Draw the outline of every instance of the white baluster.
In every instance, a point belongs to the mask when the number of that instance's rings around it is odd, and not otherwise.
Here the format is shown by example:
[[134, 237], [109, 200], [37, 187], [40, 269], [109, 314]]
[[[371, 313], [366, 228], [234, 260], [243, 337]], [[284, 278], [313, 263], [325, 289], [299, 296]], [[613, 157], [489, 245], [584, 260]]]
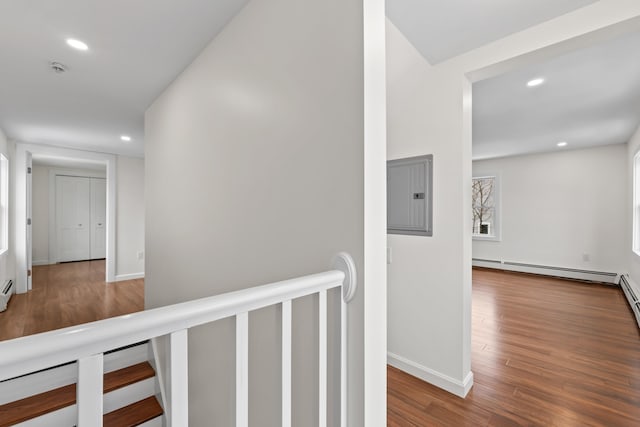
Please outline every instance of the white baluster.
[[292, 396], [291, 387], [292, 373], [291, 375], [292, 355], [291, 351], [292, 335], [291, 323], [292, 313], [292, 303], [290, 300], [282, 302], [282, 427], [291, 427], [291, 398]]
[[248, 427], [248, 402], [249, 398], [248, 393], [248, 313], [244, 312], [236, 315], [236, 427]]
[[83, 358], [78, 361], [78, 380], [76, 393], [77, 403], [78, 427], [101, 427], [103, 419], [103, 354], [99, 354]]
[[341, 405], [340, 403], [341, 418], [340, 423], [341, 427], [347, 427], [348, 419], [348, 312], [347, 305], [355, 296], [357, 289], [357, 275], [354, 261], [348, 253], [342, 252], [333, 259], [333, 268], [342, 271], [345, 275], [341, 290], [342, 297], [341, 300], [341, 345], [340, 349], [341, 355], [340, 373], [341, 377]]
[[188, 393], [188, 330], [185, 329], [174, 332], [169, 335], [169, 360], [168, 403], [170, 407], [168, 411], [168, 423], [169, 427], [179, 427], [188, 426], [188, 408], [189, 404]]
[[341, 427], [347, 427], [347, 388], [348, 380], [347, 376], [348, 338], [348, 323], [347, 304], [341, 297], [341, 367], [340, 371], [341, 379]]
[[326, 290], [318, 292], [319, 298], [319, 427], [326, 427], [327, 423], [327, 291]]

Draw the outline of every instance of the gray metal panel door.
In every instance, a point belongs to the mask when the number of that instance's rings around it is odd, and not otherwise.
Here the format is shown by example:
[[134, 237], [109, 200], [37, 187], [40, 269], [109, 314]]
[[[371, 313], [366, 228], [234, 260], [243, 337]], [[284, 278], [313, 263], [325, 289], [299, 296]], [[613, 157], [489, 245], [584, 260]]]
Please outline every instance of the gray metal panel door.
[[387, 225], [389, 233], [400, 234], [431, 235], [432, 222], [431, 218], [432, 214], [432, 155], [404, 159], [394, 160], [387, 162]]
[[425, 209], [425, 175], [426, 171], [424, 162], [415, 164], [390, 166], [388, 170], [388, 186], [389, 198], [388, 227], [396, 229], [410, 229], [423, 228], [426, 226]]

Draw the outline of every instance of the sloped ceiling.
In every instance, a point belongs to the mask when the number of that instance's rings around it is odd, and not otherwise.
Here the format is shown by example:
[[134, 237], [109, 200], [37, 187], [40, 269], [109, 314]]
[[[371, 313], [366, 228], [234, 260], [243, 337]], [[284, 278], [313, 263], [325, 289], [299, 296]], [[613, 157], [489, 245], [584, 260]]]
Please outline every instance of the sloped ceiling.
[[[248, 0], [109, 0], [22, 0], [0, 2], [0, 50], [2, 57], [0, 88], [0, 126], [12, 139], [98, 151], [142, 156], [144, 148], [144, 112], [153, 101], [246, 4]], [[589, 4], [596, 0], [492, 0], [483, 2], [466, 0], [387, 0], [387, 15], [432, 65], [502, 37]], [[90, 46], [85, 53], [66, 46], [66, 38], [78, 38]], [[59, 61], [67, 66], [67, 72], [58, 75], [49, 68], [50, 61]], [[121, 142], [120, 135], [132, 136], [131, 142]]]
[[386, 4], [387, 16], [394, 24], [421, 53], [432, 66], [436, 64], [522, 30], [596, 2], [598, 0], [490, 0], [486, 1], [468, 0], [388, 0]]
[[[640, 33], [627, 35], [564, 55], [548, 61], [504, 74], [473, 84], [473, 159], [480, 159], [528, 153], [579, 148], [628, 142], [640, 122], [640, 54]], [[534, 87], [528, 87], [527, 82], [535, 78], [545, 78], [544, 84]], [[567, 142], [566, 147], [558, 147], [557, 142]]]
[[[222, 29], [245, 4], [247, 0], [30, 0], [0, 1], [0, 126], [10, 138], [29, 142], [51, 144], [97, 151], [143, 156], [144, 112], [153, 101]], [[72, 49], [65, 42], [67, 38], [77, 38], [88, 44], [90, 50], [82, 52]], [[68, 66], [68, 71], [58, 75], [49, 68], [49, 61], [58, 61]], [[121, 142], [120, 135], [131, 135], [132, 142]]]

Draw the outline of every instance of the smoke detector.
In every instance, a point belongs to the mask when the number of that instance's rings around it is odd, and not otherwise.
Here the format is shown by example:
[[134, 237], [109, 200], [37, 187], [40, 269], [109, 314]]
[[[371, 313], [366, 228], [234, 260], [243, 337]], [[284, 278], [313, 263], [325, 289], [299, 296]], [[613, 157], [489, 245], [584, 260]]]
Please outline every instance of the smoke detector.
[[59, 74], [63, 73], [67, 71], [67, 67], [63, 64], [59, 62], [55, 61], [53, 61], [49, 63], [50, 67], [55, 73]]

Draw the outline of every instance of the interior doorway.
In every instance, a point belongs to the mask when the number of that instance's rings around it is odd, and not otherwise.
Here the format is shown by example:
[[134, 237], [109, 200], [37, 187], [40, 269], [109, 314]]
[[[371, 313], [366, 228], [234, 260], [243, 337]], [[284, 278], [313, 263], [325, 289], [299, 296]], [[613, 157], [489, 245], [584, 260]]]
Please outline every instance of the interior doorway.
[[[489, 378], [493, 386], [508, 377], [512, 387], [519, 388], [527, 379], [516, 367], [557, 338], [556, 331], [567, 331], [557, 321], [548, 330], [528, 325], [530, 319], [573, 319], [574, 324], [583, 324], [593, 315], [597, 324], [604, 322], [592, 313], [571, 313], [570, 302], [597, 291], [611, 291], [615, 300], [616, 289], [581, 284], [579, 280], [614, 283], [621, 268], [615, 260], [627, 258], [623, 245], [626, 225], [624, 208], [627, 204], [624, 193], [616, 190], [625, 187], [627, 150], [624, 144], [638, 124], [628, 125], [628, 114], [637, 114], [637, 103], [616, 98], [627, 95], [637, 99], [632, 90], [637, 87], [637, 68], [627, 62], [636, 58], [627, 54], [637, 49], [639, 21], [635, 19], [598, 30], [467, 73], [465, 120], [464, 124], [465, 144], [473, 154], [469, 160], [469, 192], [465, 196], [465, 208], [468, 213], [469, 253], [473, 267], [489, 268], [473, 272], [473, 310], [470, 314], [473, 344], [471, 352], [479, 391], [471, 399], [481, 396]], [[554, 351], [572, 358], [578, 353], [587, 354], [589, 346], [600, 347], [597, 337], [581, 337], [578, 350], [562, 339], [552, 345]], [[514, 346], [513, 327], [518, 315], [527, 319], [527, 335]], [[542, 294], [539, 284], [550, 287], [551, 301], [544, 304], [525, 306]], [[540, 358], [549, 378], [561, 378], [562, 369]], [[594, 366], [611, 356], [593, 352], [583, 358], [587, 365]], [[517, 303], [502, 296], [503, 292], [523, 292]], [[608, 206], [607, 222], [600, 221], [599, 206]], [[520, 356], [511, 351], [518, 347], [538, 350]], [[487, 369], [498, 364], [505, 368], [505, 373]], [[584, 403], [599, 396], [578, 396]], [[528, 387], [533, 394], [547, 385]], [[528, 363], [528, 371], [540, 370], [534, 363]], [[599, 92], [597, 81], [609, 82]], [[592, 187], [590, 180], [596, 181], [604, 190]], [[523, 276], [510, 272], [532, 273], [538, 276]], [[567, 415], [561, 403], [557, 413]], [[560, 305], [563, 296], [570, 303]], [[548, 275], [572, 280], [551, 279]], [[585, 386], [578, 381], [576, 391]], [[536, 281], [535, 287], [524, 279]], [[529, 210], [520, 210], [525, 203]], [[576, 198], [582, 210], [578, 212]]]
[[[59, 262], [98, 258], [105, 258], [105, 282], [115, 282], [116, 178], [116, 157], [113, 155], [29, 144], [18, 144], [16, 148], [16, 213], [15, 217], [16, 239], [16, 293], [24, 293], [32, 289], [32, 273], [34, 264], [54, 264]], [[33, 179], [35, 170], [40, 184], [36, 194], [38, 207], [42, 204], [42, 169], [46, 169], [47, 209], [34, 210]], [[55, 203], [59, 193], [71, 201], [73, 207], [60, 210], [61, 203]], [[101, 202], [104, 193], [104, 211], [100, 214]], [[43, 217], [43, 211], [46, 211], [46, 227]], [[33, 215], [37, 216], [38, 224], [34, 223]], [[34, 232], [38, 234], [34, 243]]]

